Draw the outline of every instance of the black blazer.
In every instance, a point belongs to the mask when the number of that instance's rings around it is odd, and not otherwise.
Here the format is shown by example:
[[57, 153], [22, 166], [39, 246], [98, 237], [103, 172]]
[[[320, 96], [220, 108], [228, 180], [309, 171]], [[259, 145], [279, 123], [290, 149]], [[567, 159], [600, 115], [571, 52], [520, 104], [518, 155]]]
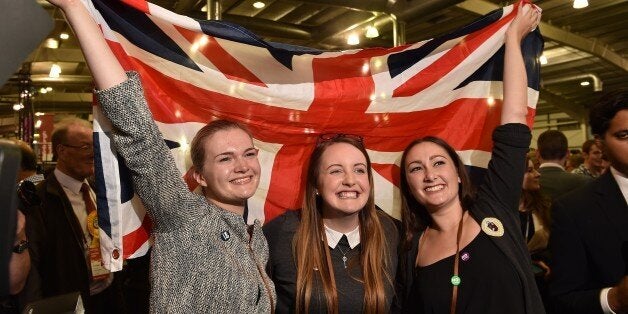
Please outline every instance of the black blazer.
[[550, 292], [558, 313], [602, 313], [600, 302], [600, 289], [616, 285], [624, 275], [625, 267], [621, 251], [622, 243], [628, 240], [628, 207], [617, 183], [609, 171], [592, 182], [561, 197], [554, 202], [552, 211], [553, 219], [549, 244], [553, 258], [551, 267], [553, 275], [550, 285]]
[[22, 302], [30, 302], [41, 298], [45, 298], [76, 291], [80, 292], [86, 307], [89, 307], [89, 297], [90, 271], [84, 253], [86, 244], [81, 226], [63, 189], [52, 172], [37, 187], [38, 194], [42, 201], [42, 206], [31, 213], [27, 219], [27, 234], [31, 245], [30, 250], [32, 266], [25, 290], [28, 295], [23, 296]]

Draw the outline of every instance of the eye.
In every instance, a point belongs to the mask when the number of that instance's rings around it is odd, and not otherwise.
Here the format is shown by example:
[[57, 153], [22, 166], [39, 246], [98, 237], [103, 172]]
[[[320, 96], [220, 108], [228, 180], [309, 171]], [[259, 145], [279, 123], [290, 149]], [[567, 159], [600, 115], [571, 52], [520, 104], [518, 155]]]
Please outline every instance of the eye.
[[222, 156], [224, 157], [220, 157], [218, 160], [219, 163], [224, 163], [228, 162], [232, 160], [232, 157], [230, 156]]
[[628, 139], [628, 130], [624, 130], [615, 133], [614, 136], [619, 139], [622, 140]]
[[257, 156], [258, 155], [258, 151], [256, 150], [252, 150], [247, 152], [246, 152], [244, 156], [247, 158], [252, 158]]
[[338, 168], [334, 168], [330, 170], [329, 173], [332, 174], [339, 174], [343, 172], [342, 169]]
[[367, 170], [365, 168], [361, 167], [359, 168], [355, 168], [354, 171], [355, 173], [362, 174], [366, 174], [367, 172]]
[[421, 166], [414, 166], [409, 168], [409, 172], [411, 173], [423, 170], [423, 167]]
[[441, 160], [436, 160], [438, 161], [435, 161], [433, 165], [436, 167], [436, 166], [440, 166], [445, 164], [445, 162]]

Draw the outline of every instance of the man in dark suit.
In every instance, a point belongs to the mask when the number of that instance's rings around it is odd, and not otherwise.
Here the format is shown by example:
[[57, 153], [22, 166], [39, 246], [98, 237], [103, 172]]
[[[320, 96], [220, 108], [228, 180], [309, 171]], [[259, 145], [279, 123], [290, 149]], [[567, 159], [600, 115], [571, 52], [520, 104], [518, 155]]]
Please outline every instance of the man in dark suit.
[[558, 197], [570, 191], [582, 186], [592, 180], [590, 178], [579, 174], [574, 174], [566, 172], [564, 166], [569, 154], [567, 138], [562, 132], [555, 130], [549, 130], [542, 133], [537, 140], [537, 156], [541, 164], [539, 169], [540, 175], [540, 184], [541, 192], [553, 201]]
[[32, 266], [23, 300], [28, 301], [79, 291], [88, 313], [117, 311], [116, 295], [110, 287], [114, 276], [106, 271], [99, 272], [100, 256], [94, 257], [99, 251], [99, 247], [92, 242], [96, 236], [93, 221], [96, 217], [94, 193], [86, 179], [94, 174], [94, 157], [92, 128], [89, 122], [78, 119], [67, 119], [60, 122], [52, 133], [53, 152], [57, 162], [56, 167], [37, 187], [37, 192], [43, 205], [27, 219], [27, 231], [31, 244]]
[[628, 240], [628, 92], [624, 91], [608, 95], [590, 109], [589, 119], [593, 134], [602, 146], [611, 163], [611, 169], [591, 183], [559, 198], [553, 205], [553, 222], [550, 239], [550, 247], [553, 257], [552, 271], [553, 275], [550, 285], [550, 293], [554, 301], [558, 313], [628, 313], [628, 268], [622, 255], [622, 247]]

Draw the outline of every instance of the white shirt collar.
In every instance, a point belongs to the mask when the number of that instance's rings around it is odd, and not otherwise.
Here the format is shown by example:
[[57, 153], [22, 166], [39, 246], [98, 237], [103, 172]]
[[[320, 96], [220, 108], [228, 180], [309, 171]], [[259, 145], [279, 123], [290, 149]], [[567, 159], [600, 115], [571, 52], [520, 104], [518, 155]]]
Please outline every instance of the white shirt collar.
[[335, 249], [335, 248], [343, 235], [346, 235], [349, 245], [351, 249], [355, 248], [360, 242], [360, 236], [359, 225], [353, 230], [345, 234], [334, 230], [325, 225], [325, 230], [326, 234], [327, 242], [330, 248]]
[[611, 173], [618, 185], [625, 199], [627, 204], [628, 204], [628, 176], [619, 172], [615, 168], [611, 167], [610, 168]]
[[539, 168], [552, 167], [557, 167], [563, 170], [565, 170], [565, 168], [561, 165], [557, 163], [551, 162], [545, 162], [540, 165]]
[[82, 186], [82, 184], [87, 182], [86, 180], [80, 181], [77, 180], [67, 175], [61, 171], [55, 167], [54, 174], [61, 185], [75, 194], [79, 194]]

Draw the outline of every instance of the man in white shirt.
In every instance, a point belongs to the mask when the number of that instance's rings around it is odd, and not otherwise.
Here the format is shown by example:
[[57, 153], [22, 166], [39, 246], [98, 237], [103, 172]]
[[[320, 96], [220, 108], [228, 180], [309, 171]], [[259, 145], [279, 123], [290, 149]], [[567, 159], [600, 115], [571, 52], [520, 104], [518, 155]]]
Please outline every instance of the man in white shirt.
[[592, 131], [611, 163], [610, 170], [583, 188], [571, 192], [556, 200], [553, 206], [553, 222], [550, 239], [550, 247], [553, 259], [551, 267], [553, 276], [550, 286], [550, 292], [558, 313], [628, 313], [628, 266], [622, 252], [622, 247], [628, 244], [628, 91], [620, 91], [606, 96], [590, 109], [589, 118]]
[[31, 275], [27, 284], [29, 292], [37, 294], [28, 297], [29, 301], [39, 298], [45, 298], [80, 290], [87, 313], [109, 313], [118, 311], [118, 295], [109, 288], [113, 280], [113, 275], [102, 268], [98, 241], [98, 232], [95, 201], [95, 195], [87, 180], [94, 172], [93, 130], [90, 123], [84, 120], [73, 118], [60, 121], [52, 134], [52, 141], [54, 157], [57, 161], [56, 168], [37, 187], [37, 191], [42, 201], [42, 206], [27, 222], [31, 245], [32, 265]]

